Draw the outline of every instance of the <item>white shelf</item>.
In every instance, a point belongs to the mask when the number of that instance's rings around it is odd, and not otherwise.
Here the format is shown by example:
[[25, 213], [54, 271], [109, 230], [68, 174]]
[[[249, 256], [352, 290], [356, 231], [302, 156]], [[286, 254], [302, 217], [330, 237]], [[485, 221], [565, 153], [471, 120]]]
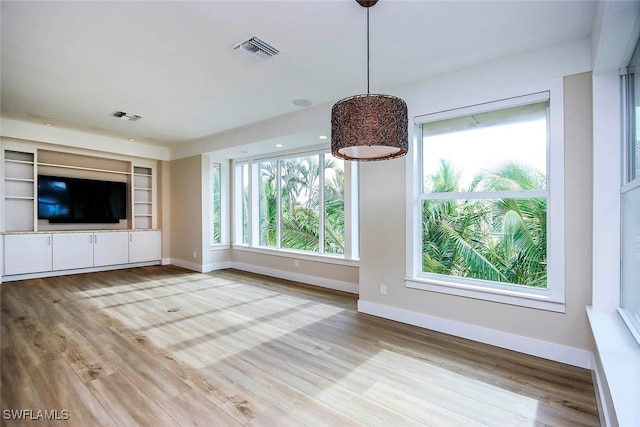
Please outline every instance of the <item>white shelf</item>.
[[5, 178], [5, 181], [16, 182], [26, 182], [33, 183], [34, 181], [34, 179], [16, 178]]
[[28, 165], [33, 165], [34, 163], [33, 161], [29, 161], [19, 160], [9, 159], [5, 158], [5, 163], [23, 164]]
[[78, 166], [58, 164], [48, 163], [38, 163], [38, 167], [44, 166], [57, 168], [78, 170], [85, 171], [101, 173], [108, 173], [122, 175], [131, 175], [131, 173], [126, 171], [120, 171], [105, 169], [94, 168]]

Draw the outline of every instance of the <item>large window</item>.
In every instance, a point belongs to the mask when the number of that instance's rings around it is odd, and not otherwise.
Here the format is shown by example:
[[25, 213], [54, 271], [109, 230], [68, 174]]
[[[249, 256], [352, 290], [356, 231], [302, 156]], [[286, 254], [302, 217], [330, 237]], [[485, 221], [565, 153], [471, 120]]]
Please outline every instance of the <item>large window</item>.
[[347, 234], [351, 235], [351, 225], [345, 218], [345, 162], [324, 152], [236, 162], [236, 198], [241, 201], [236, 203], [236, 242], [258, 248], [298, 251], [321, 254], [334, 255], [351, 259], [354, 253], [347, 243]]
[[623, 77], [623, 84], [626, 112], [623, 126], [625, 130], [624, 146], [624, 163], [623, 167], [624, 175], [621, 198], [622, 202], [621, 235], [622, 265], [621, 278], [621, 307], [620, 312], [636, 338], [640, 343], [640, 129], [637, 125], [640, 119], [640, 47], [636, 47], [628, 68], [628, 74]]
[[[555, 273], [557, 283], [552, 287], [550, 276], [550, 176], [549, 172], [550, 100], [548, 91], [419, 117], [417, 121], [421, 135], [419, 196], [416, 201], [417, 232], [420, 236], [415, 247], [415, 281], [408, 286], [441, 291], [454, 288], [462, 292], [451, 292], [464, 295], [464, 289], [480, 292], [501, 293], [556, 303], [563, 301], [563, 277]], [[552, 306], [539, 305], [559, 312], [564, 308]], [[555, 222], [563, 222], [562, 215], [556, 215]], [[563, 260], [555, 259], [556, 269]], [[555, 240], [560, 242], [563, 236], [558, 235]]]

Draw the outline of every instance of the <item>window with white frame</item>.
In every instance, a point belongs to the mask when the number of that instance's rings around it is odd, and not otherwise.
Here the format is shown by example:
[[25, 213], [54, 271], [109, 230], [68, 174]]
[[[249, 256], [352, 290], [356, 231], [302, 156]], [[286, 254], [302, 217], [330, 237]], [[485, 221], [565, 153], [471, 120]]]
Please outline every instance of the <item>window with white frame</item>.
[[[557, 274], [563, 263], [563, 241], [562, 214], [562, 179], [557, 184], [555, 197], [551, 197], [549, 166], [553, 160], [549, 150], [550, 122], [550, 92], [542, 92], [423, 116], [416, 119], [421, 139], [419, 146], [419, 193], [415, 206], [416, 227], [419, 237], [414, 245], [414, 281], [408, 281], [408, 286], [559, 311], [563, 311], [564, 291], [563, 274]], [[521, 302], [520, 297], [540, 302]], [[550, 257], [551, 252], [558, 255], [554, 260]], [[554, 201], [557, 208], [549, 209]], [[552, 241], [557, 243], [552, 252]], [[549, 274], [552, 265], [555, 274]]]
[[222, 206], [221, 187], [222, 169], [220, 163], [213, 163], [211, 171], [212, 177], [212, 231], [211, 242], [214, 244], [218, 244], [222, 243]]
[[[345, 184], [345, 167], [349, 168], [342, 159], [335, 158], [325, 151], [235, 162], [236, 232], [236, 243], [258, 248], [299, 251], [338, 256], [353, 260], [354, 251], [349, 243], [353, 228], [349, 215], [345, 215], [345, 189], [351, 187]], [[349, 212], [355, 207], [348, 203]]]
[[623, 182], [621, 190], [621, 293], [621, 306], [619, 311], [638, 342], [640, 343], [640, 128], [636, 125], [640, 119], [640, 43], [636, 48], [627, 70], [627, 74], [622, 79], [625, 111], [623, 127], [624, 131]]

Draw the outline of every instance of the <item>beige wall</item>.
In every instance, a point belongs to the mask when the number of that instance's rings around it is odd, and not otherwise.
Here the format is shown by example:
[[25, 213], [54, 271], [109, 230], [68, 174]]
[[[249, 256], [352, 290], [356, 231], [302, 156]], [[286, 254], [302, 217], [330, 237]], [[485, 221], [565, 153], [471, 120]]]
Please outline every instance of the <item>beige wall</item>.
[[339, 282], [346, 285], [352, 285], [351, 288], [357, 288], [359, 279], [358, 272], [358, 267], [353, 266], [332, 264], [305, 259], [299, 259], [297, 268], [294, 263], [297, 258], [284, 257], [240, 250], [234, 250], [232, 254], [232, 260], [236, 263], [248, 265], [259, 268], [252, 270], [257, 272], [261, 270], [266, 272], [269, 270], [274, 270], [293, 277], [297, 275], [314, 277], [319, 279], [314, 284], [322, 284], [329, 285], [333, 282]]
[[[199, 155], [171, 161], [169, 169], [170, 177], [169, 191], [171, 195], [170, 202], [170, 256], [173, 261], [179, 261], [201, 265], [203, 260], [202, 253], [202, 204], [201, 195], [202, 183], [201, 156]], [[192, 257], [195, 251], [196, 257]]]
[[158, 161], [157, 169], [158, 173], [157, 183], [158, 183], [157, 199], [158, 209], [158, 218], [157, 222], [158, 226], [162, 231], [162, 258], [166, 259], [170, 258], [171, 237], [170, 239], [171, 226], [170, 221], [171, 217], [170, 204], [171, 199], [170, 174], [170, 163], [167, 161]]
[[[465, 323], [581, 349], [593, 350], [584, 308], [591, 300], [591, 203], [592, 142], [591, 130], [591, 98], [590, 73], [571, 76], [565, 79], [565, 200], [566, 314], [558, 313], [414, 289], [405, 288], [406, 230], [406, 161], [400, 160], [363, 164], [361, 169], [360, 194], [361, 259], [360, 264], [360, 300]], [[387, 296], [379, 295], [379, 284], [387, 284]]]

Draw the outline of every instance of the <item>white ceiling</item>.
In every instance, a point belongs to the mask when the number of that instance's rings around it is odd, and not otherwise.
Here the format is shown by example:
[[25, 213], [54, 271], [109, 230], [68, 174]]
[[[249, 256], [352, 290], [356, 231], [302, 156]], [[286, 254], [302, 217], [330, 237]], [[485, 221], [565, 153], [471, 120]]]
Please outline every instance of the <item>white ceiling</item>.
[[[366, 11], [353, 0], [237, 1], [39, 2], [1, 1], [1, 117], [37, 123], [52, 122], [56, 126], [172, 147], [203, 137], [299, 110], [291, 101], [305, 98], [318, 105], [366, 91]], [[382, 0], [371, 9], [371, 92], [393, 93], [394, 89], [437, 75], [589, 36], [596, 7], [594, 1], [422, 1]], [[278, 55], [264, 62], [256, 62], [233, 51], [233, 45], [255, 35], [280, 50]], [[138, 122], [122, 121], [111, 116], [117, 109], [142, 116]]]

